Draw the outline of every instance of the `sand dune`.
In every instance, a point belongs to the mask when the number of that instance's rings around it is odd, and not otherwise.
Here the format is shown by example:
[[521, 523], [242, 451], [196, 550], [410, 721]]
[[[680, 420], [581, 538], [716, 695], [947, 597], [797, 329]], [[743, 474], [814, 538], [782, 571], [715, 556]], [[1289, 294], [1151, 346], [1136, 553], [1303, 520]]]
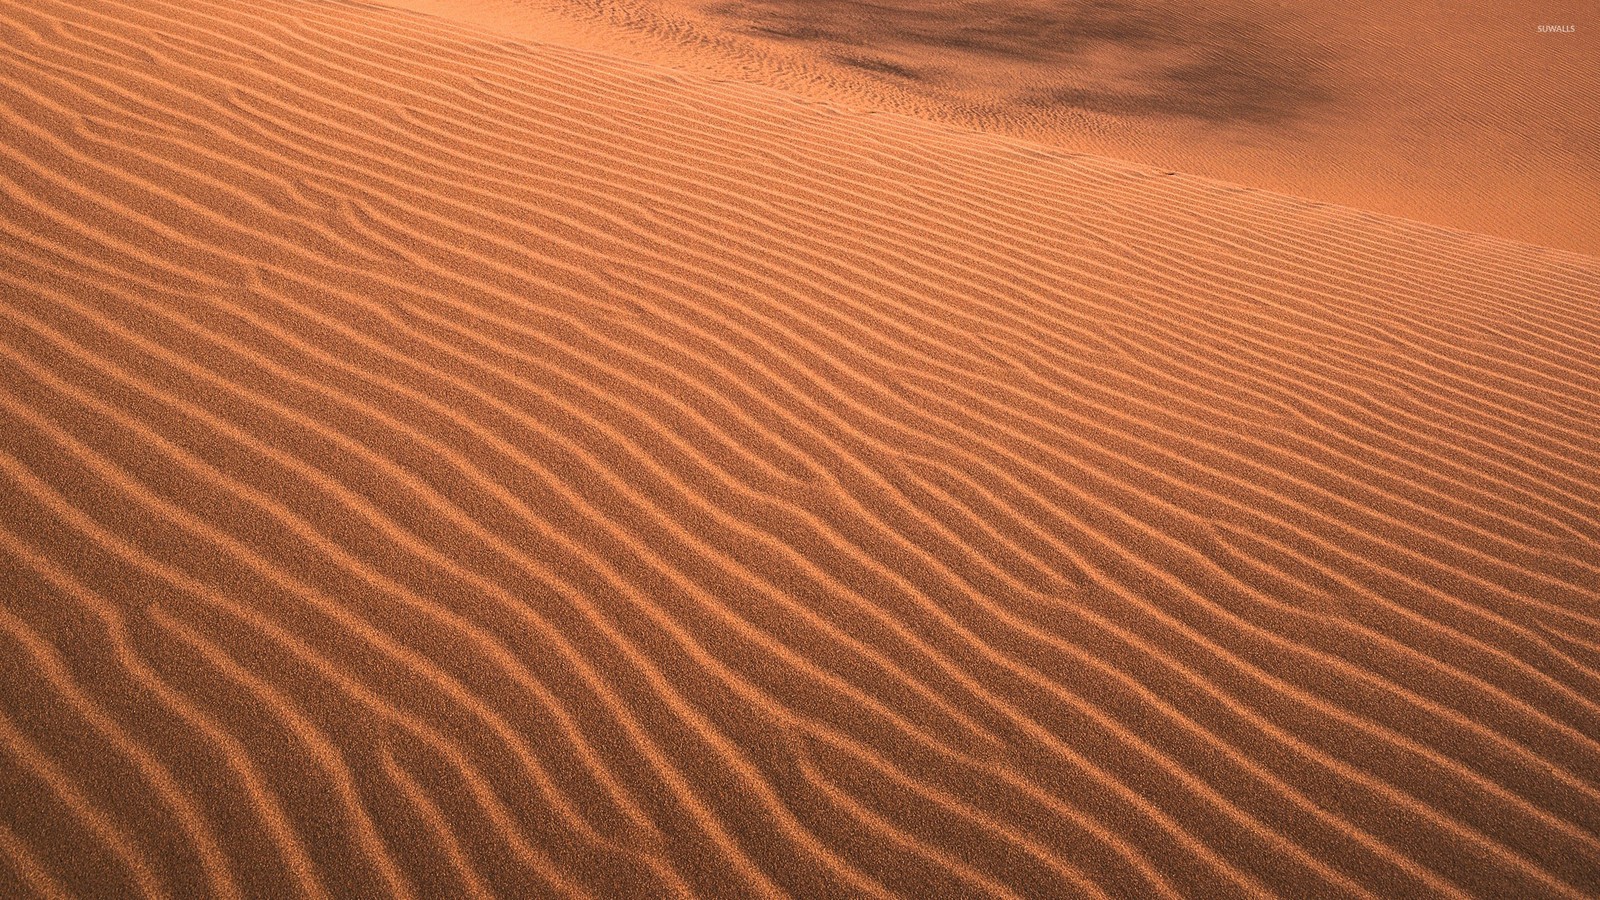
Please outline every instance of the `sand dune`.
[[1591, 897], [1600, 885], [1600, 259], [1113, 161], [912, 115], [854, 112], [835, 102], [366, 3], [337, 0], [32, 0], [0, 8], [0, 827], [0, 892], [7, 896], [1347, 896]]
[[389, 4], [463, 21], [509, 35], [593, 49], [721, 79], [755, 81], [858, 110], [892, 110], [978, 130], [1011, 134], [1069, 151], [1114, 157], [1239, 184], [1592, 255], [1600, 252], [1600, 230], [1592, 208], [1600, 188], [1600, 30], [1592, 0], [1442, 3], [1219, 1], [1185, 4], [1127, 0], [386, 0]]

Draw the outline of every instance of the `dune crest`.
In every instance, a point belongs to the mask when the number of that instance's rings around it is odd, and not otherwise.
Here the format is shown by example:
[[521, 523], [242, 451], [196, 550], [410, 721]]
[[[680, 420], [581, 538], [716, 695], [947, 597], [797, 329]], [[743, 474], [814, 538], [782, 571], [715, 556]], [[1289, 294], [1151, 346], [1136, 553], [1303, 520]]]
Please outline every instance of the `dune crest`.
[[30, 896], [1445, 896], [1587, 897], [1600, 881], [1600, 259], [1182, 176], [900, 115], [867, 115], [780, 91], [348, 0], [29, 0], [0, 7], [0, 894]]
[[861, 111], [892, 111], [1026, 139], [1069, 151], [1116, 158], [1309, 199], [1594, 255], [1600, 252], [1593, 198], [1600, 197], [1600, 65], [1600, 16], [1590, 0], [1419, 5], [1376, 2], [1307, 3], [1225, 0], [1177, 5], [1143, 0], [462, 0], [388, 0], [394, 5], [515, 35], [637, 59], [715, 78], [761, 83]]

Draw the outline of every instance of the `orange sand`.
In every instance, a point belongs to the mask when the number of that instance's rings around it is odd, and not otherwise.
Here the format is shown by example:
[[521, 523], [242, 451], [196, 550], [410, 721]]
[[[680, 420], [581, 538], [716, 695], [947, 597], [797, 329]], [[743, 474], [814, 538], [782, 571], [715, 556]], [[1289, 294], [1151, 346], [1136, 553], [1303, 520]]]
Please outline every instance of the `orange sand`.
[[[1553, 41], [1593, 45], [1593, 15], [1573, 34], [1498, 40], [1493, 23], [1559, 16], [1486, 14], [1458, 38], [1494, 60], [1463, 57], [1435, 33], [1415, 65], [1459, 103], [1460, 129], [1395, 116], [1364, 139], [1338, 103], [1376, 101], [1347, 80], [1385, 54], [1351, 5], [1257, 21], [1247, 68], [1291, 57], [1326, 74], [1306, 116], [1199, 119], [1138, 80], [1156, 69], [1111, 47], [1081, 59], [1076, 100], [1026, 119], [1007, 98], [1037, 59], [974, 80], [972, 39], [948, 56], [949, 80], [914, 89], [886, 79], [936, 63], [901, 24], [838, 53], [827, 17], [794, 46], [703, 23], [737, 14], [783, 29], [785, 4], [517, 4], [405, 0], [412, 10], [345, 0], [9, 0], [0, 14], [0, 896], [1007, 896], [1594, 896], [1600, 885], [1600, 264], [1581, 196], [1595, 180], [1594, 91], [1542, 126], [1508, 99], [1596, 79]], [[1569, 199], [1536, 194], [1547, 178], [1574, 178]], [[1419, 145], [1461, 164], [1441, 173]]]
[[898, 111], [984, 131], [1006, 133], [1074, 152], [1114, 157], [1234, 183], [1562, 249], [1600, 254], [1600, 9], [1592, 0], [1420, 3], [1218, 0], [1205, 4], [1089, 0], [385, 0], [389, 5], [436, 14], [513, 36], [600, 50], [719, 79], [754, 81], [858, 110]]

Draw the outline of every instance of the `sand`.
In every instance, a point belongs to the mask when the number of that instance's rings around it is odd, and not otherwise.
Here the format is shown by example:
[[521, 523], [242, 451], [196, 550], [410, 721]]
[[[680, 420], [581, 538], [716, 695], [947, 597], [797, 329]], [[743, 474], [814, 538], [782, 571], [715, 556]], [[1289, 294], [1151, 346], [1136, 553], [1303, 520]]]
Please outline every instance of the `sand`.
[[[853, 4], [818, 5], [797, 25], [790, 6], [318, 0], [29, 0], [0, 10], [0, 896], [315, 897], [1593, 896], [1600, 888], [1600, 265], [1582, 194], [1595, 178], [1594, 68], [1552, 42], [1593, 46], [1594, 18], [1555, 9], [1468, 16], [1459, 41], [1490, 55], [1476, 64], [1438, 47], [1405, 63], [1449, 85], [1466, 125], [1377, 127], [1364, 157], [1345, 113], [1204, 123], [1135, 82], [1165, 68], [1091, 53], [1063, 71], [1126, 74], [1123, 102], [1088, 84], [1036, 121], [1016, 113], [1024, 70], [961, 74], [984, 35], [937, 59], [906, 33], [961, 17], [882, 15], [895, 26], [840, 48]], [[1388, 51], [1360, 40], [1357, 5], [1294, 15], [1346, 23], [1347, 33], [1295, 26], [1344, 56], [1272, 43], [1276, 18], [1247, 42], [1346, 76]], [[1586, 98], [1538, 127], [1507, 98], [1536, 84]], [[1320, 87], [1332, 103], [1370, 100], [1334, 76]], [[892, 85], [890, 75], [943, 66], [931, 86]], [[1458, 172], [1406, 154], [1424, 135]], [[1574, 198], [1539, 195], [1540, 179], [1570, 177]], [[1500, 45], [1490, 24], [1515, 20], [1531, 34]], [[1530, 32], [1565, 13], [1576, 33]], [[750, 22], [803, 37], [755, 38]]]
[[512, 36], [582, 47], [718, 79], [753, 81], [861, 111], [895, 111], [1077, 152], [1134, 161], [1256, 188], [1552, 247], [1600, 255], [1600, 62], [1600, 36], [1593, 0], [1421, 3], [1219, 0], [1187, 5], [1132, 0], [384, 0], [390, 5], [445, 17]]

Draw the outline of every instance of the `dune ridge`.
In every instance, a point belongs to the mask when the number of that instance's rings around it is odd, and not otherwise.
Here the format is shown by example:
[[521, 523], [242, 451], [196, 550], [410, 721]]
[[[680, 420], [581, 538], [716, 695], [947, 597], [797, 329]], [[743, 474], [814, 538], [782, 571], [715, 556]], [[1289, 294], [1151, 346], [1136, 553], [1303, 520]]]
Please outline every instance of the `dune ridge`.
[[387, 0], [387, 4], [474, 24], [502, 34], [598, 51], [720, 79], [752, 81], [853, 109], [895, 111], [984, 132], [1009, 134], [1072, 152], [1128, 160], [1265, 190], [1593, 255], [1600, 251], [1591, 199], [1600, 195], [1600, 76], [1595, 7], [1585, 0], [1434, 4], [1273, 2], [1269, 0], [1211, 0], [1179, 6], [1148, 0]]
[[0, 13], [0, 597], [0, 881], [6, 894], [53, 896], [969, 896], [1587, 896], [1600, 889], [1600, 279], [1600, 260], [1048, 149], [902, 116], [857, 114], [753, 84], [727, 83], [347, 0], [38, 0]]

